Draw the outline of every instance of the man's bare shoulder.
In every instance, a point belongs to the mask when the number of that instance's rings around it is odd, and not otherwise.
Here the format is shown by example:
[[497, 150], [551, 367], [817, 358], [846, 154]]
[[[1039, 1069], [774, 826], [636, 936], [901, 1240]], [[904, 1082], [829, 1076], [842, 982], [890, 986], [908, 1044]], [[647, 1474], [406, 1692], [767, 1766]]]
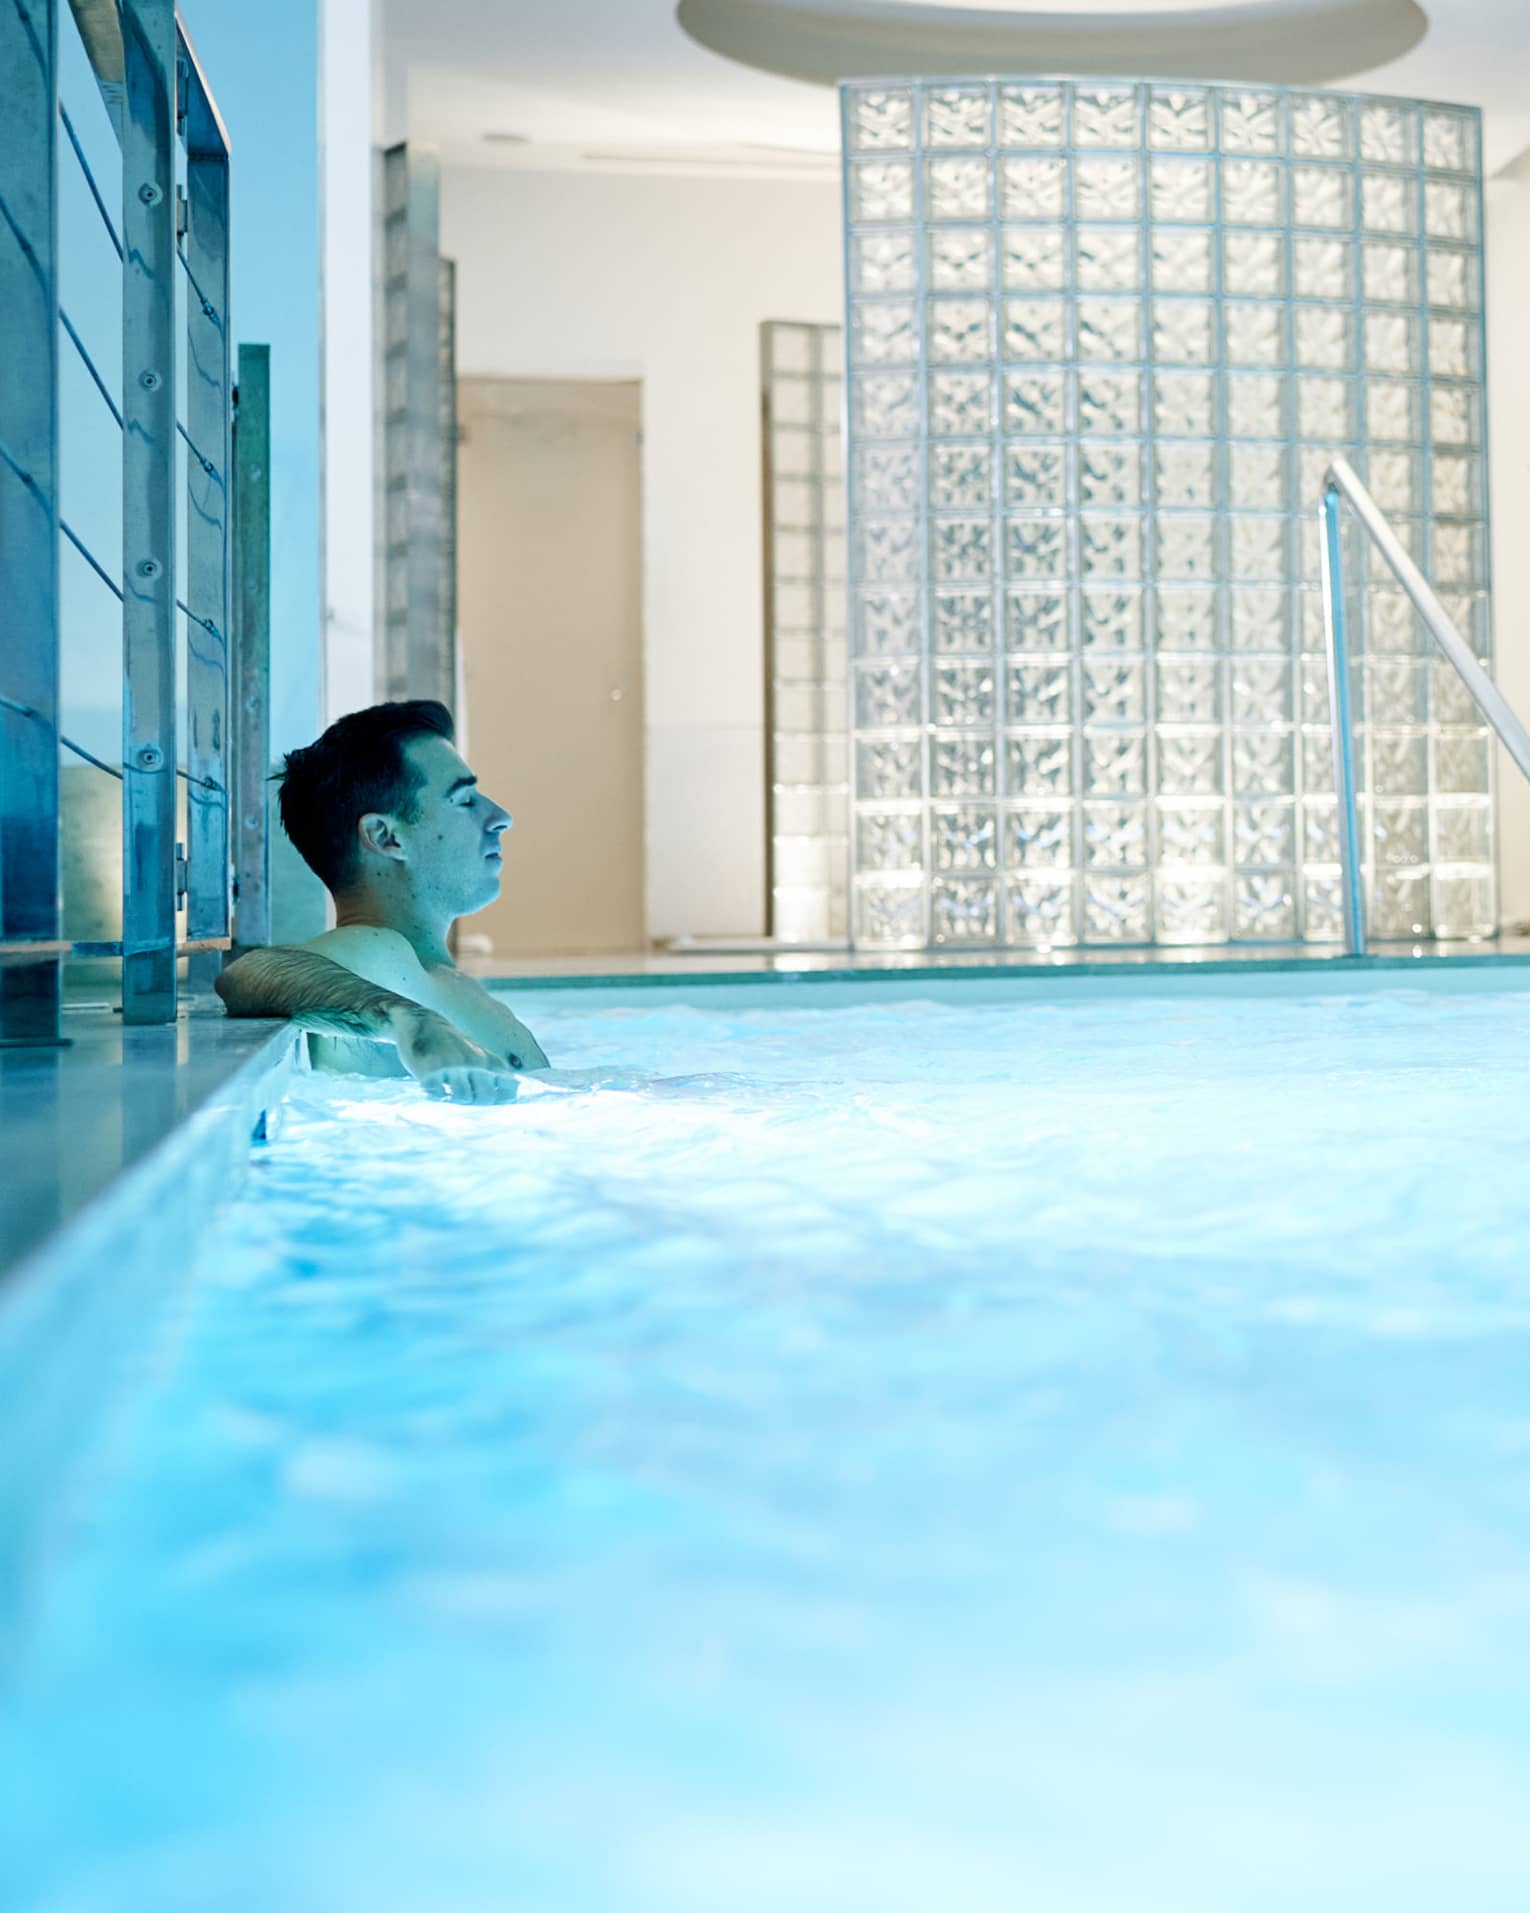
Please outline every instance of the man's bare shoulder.
[[382, 926], [348, 925], [328, 930], [299, 947], [325, 957], [373, 984], [419, 1001], [427, 983], [426, 973], [409, 941], [402, 934]]

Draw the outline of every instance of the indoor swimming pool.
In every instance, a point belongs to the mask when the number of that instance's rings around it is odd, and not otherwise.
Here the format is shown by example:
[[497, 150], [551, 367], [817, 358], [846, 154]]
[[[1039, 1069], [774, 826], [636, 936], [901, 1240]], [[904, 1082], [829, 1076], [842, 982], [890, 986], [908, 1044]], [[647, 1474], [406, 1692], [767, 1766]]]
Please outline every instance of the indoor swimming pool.
[[1504, 969], [1467, 990], [1429, 975], [1356, 979], [1351, 994], [1288, 977], [1151, 994], [999, 983], [633, 992], [624, 1006], [572, 989], [515, 996], [555, 1065], [504, 1109], [431, 1104], [410, 1084], [297, 1076], [198, 1258], [0, 1683], [0, 1903], [11, 1913], [1314, 1913], [1523, 1913], [1530, 1874], [1530, 1172], [1530, 971]]

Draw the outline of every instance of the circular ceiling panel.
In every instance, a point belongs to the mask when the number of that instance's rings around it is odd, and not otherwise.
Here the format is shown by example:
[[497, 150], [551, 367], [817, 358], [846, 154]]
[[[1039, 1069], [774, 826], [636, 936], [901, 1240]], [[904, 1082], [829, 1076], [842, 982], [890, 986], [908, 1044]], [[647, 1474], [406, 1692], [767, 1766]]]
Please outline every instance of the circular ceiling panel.
[[1429, 30], [1427, 17], [1415, 0], [1215, 0], [1155, 6], [1153, 0], [1098, 0], [1111, 11], [996, 10], [984, 4], [905, 3], [901, 0], [679, 0], [676, 17], [683, 30], [701, 46], [755, 69], [826, 86], [848, 78], [1035, 73], [1259, 81], [1276, 84], [1322, 84], [1376, 68], [1412, 50]]

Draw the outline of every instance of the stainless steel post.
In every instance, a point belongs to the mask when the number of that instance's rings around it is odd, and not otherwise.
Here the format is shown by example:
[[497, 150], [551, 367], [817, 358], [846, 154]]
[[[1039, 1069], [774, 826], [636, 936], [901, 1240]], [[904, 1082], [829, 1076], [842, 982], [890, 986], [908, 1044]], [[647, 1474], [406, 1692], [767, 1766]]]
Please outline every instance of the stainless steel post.
[[123, 193], [123, 662], [124, 861], [122, 1011], [128, 1023], [171, 1022], [177, 1007], [176, 962], [175, 455], [175, 88], [177, 36], [174, 0], [120, 0], [123, 64], [122, 157]]
[[1340, 500], [1338, 487], [1326, 482], [1320, 507], [1321, 559], [1325, 636], [1328, 666], [1330, 715], [1343, 890], [1344, 939], [1346, 954], [1357, 957], [1365, 952], [1364, 906], [1357, 817], [1350, 702], [1349, 661], [1343, 593]]
[[233, 453], [233, 501], [234, 577], [232, 609], [234, 737], [233, 761], [235, 893], [234, 954], [271, 942], [269, 860], [269, 656], [270, 622], [269, 345], [240, 345]]
[[55, 0], [0, 6], [0, 227], [0, 307], [7, 336], [0, 357], [0, 693], [34, 715], [0, 706], [0, 944], [53, 945], [48, 955], [0, 951], [0, 1044], [58, 1043], [60, 1036], [61, 966], [60, 958], [58, 725], [59, 700], [57, 152], [58, 30]]

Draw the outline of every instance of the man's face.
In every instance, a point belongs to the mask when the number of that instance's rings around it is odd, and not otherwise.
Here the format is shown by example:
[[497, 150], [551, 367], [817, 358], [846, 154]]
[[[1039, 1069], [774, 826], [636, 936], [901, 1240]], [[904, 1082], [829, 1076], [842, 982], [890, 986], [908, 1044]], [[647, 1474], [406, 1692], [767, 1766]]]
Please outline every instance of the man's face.
[[409, 762], [423, 781], [416, 798], [414, 820], [396, 825], [419, 899], [455, 918], [480, 909], [498, 897], [501, 885], [501, 835], [513, 825], [510, 815], [478, 789], [476, 778], [451, 743], [438, 735], [414, 736], [404, 745]]

